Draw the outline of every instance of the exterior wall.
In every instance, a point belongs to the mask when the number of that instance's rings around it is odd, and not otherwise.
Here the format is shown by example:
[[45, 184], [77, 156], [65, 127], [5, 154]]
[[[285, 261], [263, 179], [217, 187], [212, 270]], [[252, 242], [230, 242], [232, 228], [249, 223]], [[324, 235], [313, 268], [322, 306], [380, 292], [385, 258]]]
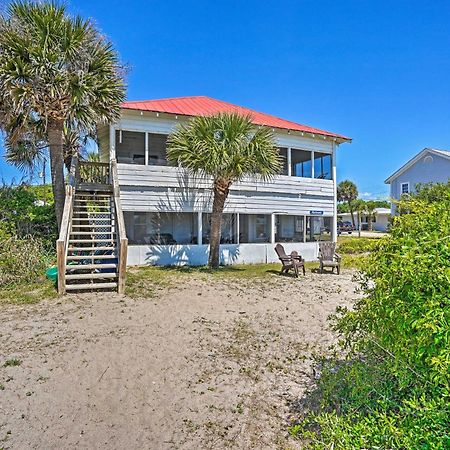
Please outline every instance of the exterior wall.
[[[175, 167], [145, 166], [126, 164], [118, 164], [118, 170], [121, 193], [122, 207], [124, 211], [155, 211], [190, 212], [197, 211], [210, 212], [212, 205], [211, 189], [212, 183], [210, 179], [188, 177], [184, 171]], [[275, 212], [287, 214], [309, 215], [311, 210], [323, 211], [323, 216], [332, 216], [334, 211], [334, 181], [283, 176], [279, 176], [270, 183], [263, 183], [256, 180], [248, 179], [232, 185], [225, 208], [225, 212], [232, 212], [268, 214]]]
[[[276, 141], [278, 147], [306, 150], [313, 154], [330, 154], [332, 162], [332, 180], [281, 175], [266, 183], [250, 178], [232, 186], [225, 208], [225, 213], [260, 214], [272, 214], [272, 222], [275, 214], [300, 216], [317, 215], [324, 217], [333, 217], [332, 226], [333, 236], [336, 237], [336, 162], [335, 153], [337, 146], [336, 140], [285, 130], [274, 130]], [[118, 163], [118, 171], [123, 211], [148, 212], [210, 212], [212, 205], [211, 179], [190, 177], [181, 169], [175, 167]], [[128, 111], [124, 110], [120, 121], [112, 127], [100, 127], [100, 152], [102, 161], [115, 157], [115, 142], [116, 130], [143, 132], [168, 135], [180, 124], [186, 122], [189, 118], [151, 112]], [[183, 264], [202, 265], [207, 263], [208, 245], [129, 245], [128, 265], [145, 264]], [[221, 244], [221, 259], [223, 264], [240, 263], [254, 263], [277, 262], [278, 258], [274, 251], [274, 234], [270, 244]], [[316, 260], [318, 246], [316, 242], [298, 244], [284, 243], [287, 252], [297, 250], [308, 260]]]
[[[131, 245], [128, 249], [128, 259], [127, 264], [132, 266], [137, 265], [157, 265], [161, 266], [172, 265], [186, 265], [199, 266], [206, 265], [208, 261], [209, 245], [159, 245], [155, 246]], [[220, 246], [220, 263], [225, 265], [238, 264], [274, 263], [279, 262], [278, 256], [276, 255], [273, 244], [228, 244]], [[287, 254], [295, 250], [307, 261], [313, 261], [317, 260], [318, 250], [318, 243], [287, 243], [283, 245]]]
[[[379, 231], [383, 232], [387, 231], [388, 227], [389, 221], [391, 214], [387, 212], [380, 213], [375, 211], [376, 222], [372, 222], [372, 229], [375, 231]], [[347, 221], [351, 222], [352, 221], [350, 213], [343, 213], [338, 215], [341, 221]], [[362, 223], [367, 223], [367, 218], [364, 214], [362, 218]], [[355, 221], [357, 227], [358, 218], [356, 213], [354, 213]], [[385, 207], [382, 209], [386, 211]]]
[[[446, 183], [450, 177], [450, 160], [442, 156], [427, 153], [413, 165], [400, 174], [390, 182], [390, 194], [392, 199], [399, 200], [401, 195], [400, 191], [402, 183], [409, 183], [410, 192], [414, 192], [416, 185], [420, 183]], [[392, 205], [392, 213], [395, 213], [395, 205]], [[429, 156], [432, 156], [432, 161], [429, 160]]]
[[378, 214], [376, 216], [376, 221], [372, 225], [373, 230], [378, 231], [387, 231], [389, 222], [390, 215]]

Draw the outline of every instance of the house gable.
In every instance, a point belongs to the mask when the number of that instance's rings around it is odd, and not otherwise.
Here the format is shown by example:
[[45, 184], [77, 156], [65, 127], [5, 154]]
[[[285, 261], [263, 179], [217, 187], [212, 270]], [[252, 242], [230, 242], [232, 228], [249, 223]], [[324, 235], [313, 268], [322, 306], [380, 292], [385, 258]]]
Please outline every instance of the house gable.
[[384, 182], [391, 184], [391, 197], [395, 199], [399, 199], [402, 193], [409, 192], [414, 192], [416, 185], [424, 183], [446, 183], [450, 177], [450, 152], [426, 148], [422, 151]]

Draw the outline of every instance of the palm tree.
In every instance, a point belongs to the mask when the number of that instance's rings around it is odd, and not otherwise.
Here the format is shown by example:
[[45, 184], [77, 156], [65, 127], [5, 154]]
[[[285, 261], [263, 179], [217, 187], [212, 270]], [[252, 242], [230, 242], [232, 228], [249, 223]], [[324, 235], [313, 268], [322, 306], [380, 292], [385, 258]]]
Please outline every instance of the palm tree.
[[354, 214], [354, 209], [351, 203], [356, 200], [358, 196], [358, 190], [356, 186], [352, 181], [348, 180], [344, 180], [338, 184], [337, 189], [337, 200], [341, 202], [345, 202], [348, 204], [349, 210], [351, 214], [352, 222], [353, 226], [355, 226]]
[[281, 161], [275, 145], [274, 136], [270, 129], [253, 125], [250, 117], [240, 115], [236, 113], [221, 113], [210, 116], [193, 118], [188, 124], [180, 126], [168, 139], [168, 159], [186, 169], [189, 173], [212, 177], [213, 202], [211, 224], [209, 266], [216, 269], [219, 265], [219, 252], [222, 214], [231, 185], [247, 176], [252, 176], [267, 180], [281, 171]]
[[368, 201], [367, 201], [365, 205], [366, 207], [365, 209], [368, 215], [368, 230], [371, 231], [372, 231], [373, 216], [374, 216], [377, 205], [376, 201], [370, 200]]
[[355, 199], [357, 200], [352, 201], [352, 206], [353, 210], [357, 212], [358, 222], [358, 235], [360, 238], [361, 234], [361, 217], [362, 213], [366, 210], [366, 203], [364, 200], [360, 199]]
[[10, 147], [23, 145], [24, 141], [42, 140], [48, 145], [56, 213], [59, 227], [61, 221], [64, 203], [64, 130], [68, 129], [83, 134], [92, 132], [96, 124], [111, 122], [119, 118], [121, 104], [125, 96], [125, 87], [118, 57], [111, 44], [96, 29], [92, 21], [68, 15], [65, 7], [53, 1], [45, 2], [16, 0], [11, 3], [0, 19], [0, 126], [5, 132]]

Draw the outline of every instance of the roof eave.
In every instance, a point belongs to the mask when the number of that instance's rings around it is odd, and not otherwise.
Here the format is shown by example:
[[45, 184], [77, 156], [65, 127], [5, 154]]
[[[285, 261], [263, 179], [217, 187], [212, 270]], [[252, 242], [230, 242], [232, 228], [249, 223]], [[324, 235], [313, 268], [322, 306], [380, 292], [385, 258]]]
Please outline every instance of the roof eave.
[[[317, 136], [321, 136], [332, 140], [339, 144], [346, 143], [352, 143], [353, 139], [345, 136], [339, 135], [305, 131], [295, 130], [287, 128], [276, 127], [268, 125], [258, 124], [256, 125], [266, 126], [269, 128], [282, 130], [290, 132], [298, 133], [302, 135], [309, 135], [313, 137]], [[125, 110], [147, 112], [151, 113], [162, 114], [170, 116], [195, 117], [195, 115], [188, 114], [182, 113], [172, 113], [150, 109], [144, 109], [136, 107], [126, 106], [121, 105], [121, 109]]]

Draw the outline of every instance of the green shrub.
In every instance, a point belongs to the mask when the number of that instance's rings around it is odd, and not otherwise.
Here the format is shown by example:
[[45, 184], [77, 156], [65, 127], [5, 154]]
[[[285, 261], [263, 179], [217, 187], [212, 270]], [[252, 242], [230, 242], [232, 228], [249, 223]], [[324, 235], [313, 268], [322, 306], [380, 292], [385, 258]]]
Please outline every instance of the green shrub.
[[341, 335], [341, 350], [348, 356], [345, 361], [332, 360], [325, 364], [316, 394], [320, 400], [320, 409], [290, 428], [293, 434], [307, 440], [310, 449], [332, 448], [341, 450], [360, 449], [450, 449], [450, 191], [450, 187], [436, 186], [437, 193], [430, 187], [418, 196], [401, 202], [400, 209], [410, 213], [394, 218], [390, 237], [381, 239], [368, 256], [359, 281], [365, 296], [357, 301], [352, 310], [341, 308], [334, 317], [334, 327]]
[[346, 237], [342, 238], [338, 241], [338, 252], [342, 254], [356, 254], [367, 253], [371, 252], [375, 249], [379, 242], [381, 238], [372, 238]]
[[44, 246], [47, 251], [54, 251], [55, 243], [57, 235], [57, 226], [53, 203], [51, 185], [39, 186], [31, 186], [23, 184], [18, 186], [14, 186], [4, 185], [0, 187], [0, 240], [8, 236], [16, 236], [20, 238], [31, 236], [41, 240]]
[[52, 261], [53, 255], [48, 253], [45, 249], [43, 244], [40, 240], [30, 236], [29, 238], [8, 237], [0, 240], [0, 285], [2, 288], [15, 285], [19, 283], [32, 283], [38, 280], [43, 274]]

